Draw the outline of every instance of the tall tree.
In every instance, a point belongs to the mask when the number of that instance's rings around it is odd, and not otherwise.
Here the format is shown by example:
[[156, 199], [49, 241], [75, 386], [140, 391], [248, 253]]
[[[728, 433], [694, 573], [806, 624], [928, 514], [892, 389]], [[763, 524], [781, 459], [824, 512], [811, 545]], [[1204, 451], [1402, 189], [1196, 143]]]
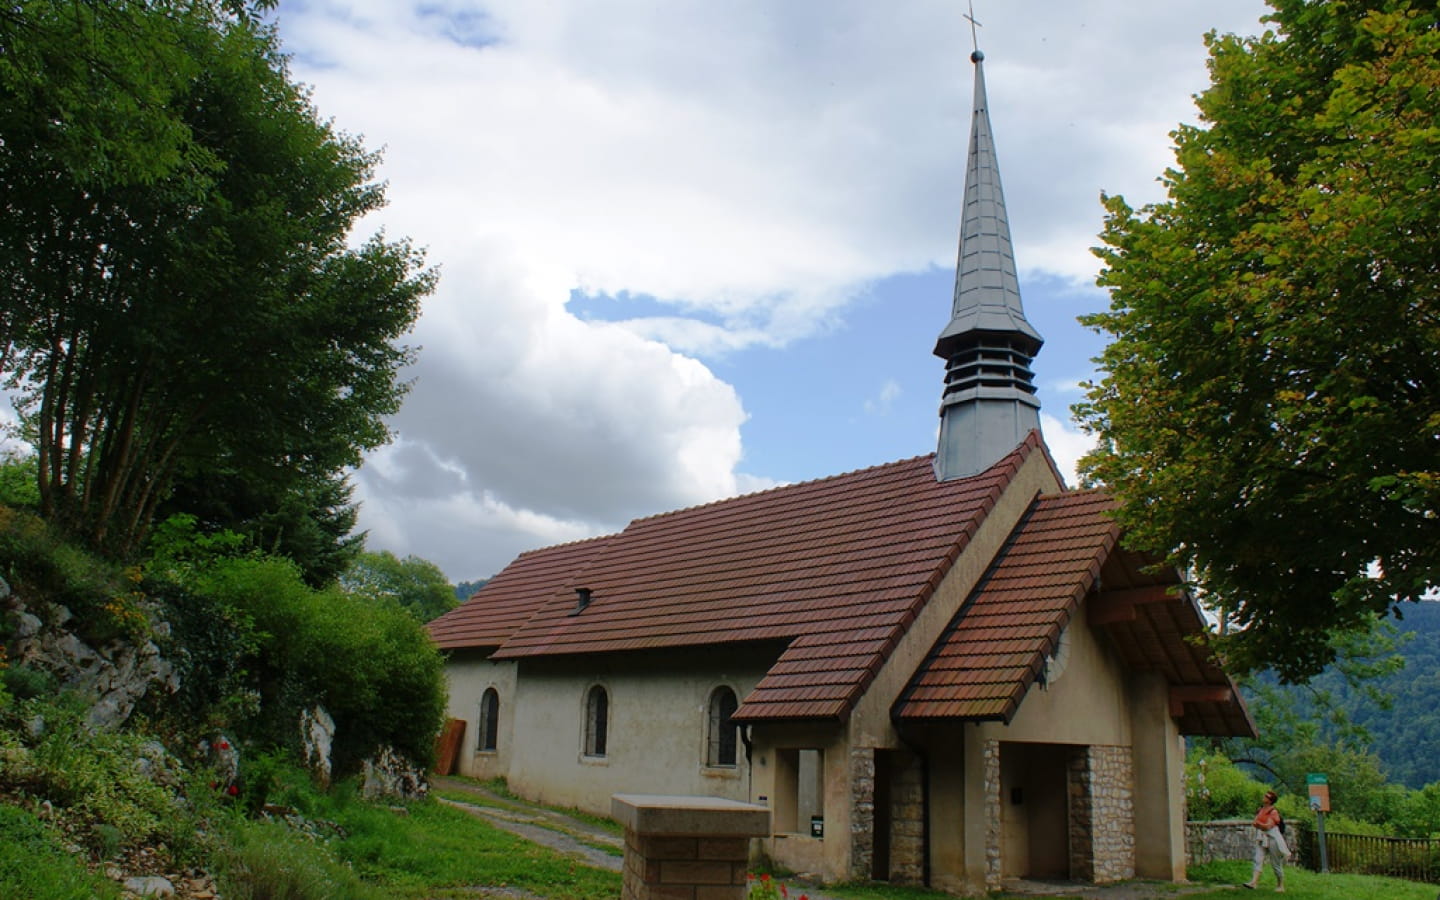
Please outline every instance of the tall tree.
[[423, 624], [459, 605], [454, 588], [439, 567], [427, 560], [411, 555], [401, 559], [388, 551], [372, 552], [366, 551], [358, 554], [351, 566], [340, 576], [339, 585], [353, 595], [369, 600], [396, 603]]
[[1365, 628], [1394, 604], [1417, 599], [1440, 581], [1440, 163], [1440, 35], [1435, 4], [1390, 0], [1271, 0], [1273, 29], [1258, 37], [1209, 36], [1211, 85], [1198, 99], [1202, 122], [1175, 131], [1177, 166], [1166, 173], [1167, 200], [1137, 211], [1118, 197], [1107, 197], [1100, 284], [1110, 289], [1111, 308], [1084, 321], [1114, 338], [1100, 359], [1104, 376], [1075, 411], [1100, 442], [1084, 464], [1089, 478], [1109, 484], [1124, 504], [1120, 514], [1134, 545], [1166, 554], [1189, 571], [1234, 627], [1224, 651], [1242, 670], [1272, 666], [1290, 682], [1314, 675], [1335, 656], [1331, 633]]
[[412, 354], [395, 342], [410, 329], [435, 278], [409, 243], [375, 237], [357, 247], [346, 243], [351, 226], [383, 203], [383, 188], [373, 180], [377, 157], [318, 118], [304, 90], [291, 81], [274, 34], [233, 3], [49, 2], [23, 3], [0, 16], [0, 288], [0, 339], [10, 385], [20, 391], [26, 427], [38, 450], [41, 509], [95, 545], [124, 554], [137, 546], [154, 515], [176, 486], [233, 478], [271, 506], [257, 514], [277, 514], [283, 499], [334, 479], [390, 437], [382, 417], [396, 410], [405, 390], [396, 373]]

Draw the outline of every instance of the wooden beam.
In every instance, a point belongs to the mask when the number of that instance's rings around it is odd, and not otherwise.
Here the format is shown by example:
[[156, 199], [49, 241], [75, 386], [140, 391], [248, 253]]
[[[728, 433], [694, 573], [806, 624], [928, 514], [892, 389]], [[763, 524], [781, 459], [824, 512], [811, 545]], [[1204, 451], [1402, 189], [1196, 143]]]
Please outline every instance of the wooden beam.
[[1224, 685], [1175, 685], [1170, 687], [1169, 696], [1170, 715], [1176, 719], [1184, 714], [1184, 708], [1186, 703], [1211, 702], [1225, 703], [1230, 701], [1234, 695], [1231, 687]]
[[1091, 625], [1103, 625], [1137, 620], [1139, 606], [1160, 603], [1173, 603], [1181, 601], [1181, 595], [1172, 592], [1178, 585], [1154, 585], [1144, 587], [1100, 592], [1087, 603], [1087, 618]]

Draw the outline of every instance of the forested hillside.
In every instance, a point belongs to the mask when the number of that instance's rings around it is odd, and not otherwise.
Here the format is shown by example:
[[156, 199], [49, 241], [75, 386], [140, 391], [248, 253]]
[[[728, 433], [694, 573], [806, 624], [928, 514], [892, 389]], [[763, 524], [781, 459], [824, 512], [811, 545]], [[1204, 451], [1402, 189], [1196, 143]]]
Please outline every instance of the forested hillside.
[[1287, 688], [1302, 708], [1313, 707], [1315, 695], [1326, 693], [1354, 724], [1363, 726], [1372, 737], [1371, 750], [1382, 762], [1390, 780], [1415, 789], [1440, 780], [1440, 708], [1435, 701], [1440, 695], [1440, 601], [1405, 604], [1401, 621], [1392, 619], [1401, 636], [1399, 651], [1406, 665], [1393, 675], [1380, 676], [1373, 684], [1394, 699], [1392, 708], [1384, 709], [1349, 687], [1336, 671], [1325, 672], [1309, 686]]

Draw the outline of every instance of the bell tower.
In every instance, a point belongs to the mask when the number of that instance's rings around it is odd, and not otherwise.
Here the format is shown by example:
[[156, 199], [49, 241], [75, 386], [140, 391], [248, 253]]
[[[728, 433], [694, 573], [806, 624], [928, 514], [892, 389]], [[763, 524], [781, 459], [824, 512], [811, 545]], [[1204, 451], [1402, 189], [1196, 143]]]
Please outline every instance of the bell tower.
[[977, 48], [970, 57], [975, 67], [974, 105], [964, 192], [964, 204], [951, 319], [938, 338], [933, 352], [947, 362], [940, 411], [941, 425], [935, 465], [937, 479], [944, 481], [980, 473], [1002, 458], [1039, 427], [1037, 399], [1030, 364], [1044, 341], [1024, 317], [987, 103], [982, 54]]

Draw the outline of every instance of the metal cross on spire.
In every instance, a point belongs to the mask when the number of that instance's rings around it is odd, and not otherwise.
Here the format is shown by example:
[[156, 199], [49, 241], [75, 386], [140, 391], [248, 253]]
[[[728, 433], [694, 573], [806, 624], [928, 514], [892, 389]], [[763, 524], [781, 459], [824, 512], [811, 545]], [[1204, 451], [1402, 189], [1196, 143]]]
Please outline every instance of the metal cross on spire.
[[978, 54], [978, 37], [977, 28], [984, 26], [976, 20], [973, 14], [973, 0], [968, 0], [968, 12], [962, 16], [970, 23], [972, 34], [972, 51]]

